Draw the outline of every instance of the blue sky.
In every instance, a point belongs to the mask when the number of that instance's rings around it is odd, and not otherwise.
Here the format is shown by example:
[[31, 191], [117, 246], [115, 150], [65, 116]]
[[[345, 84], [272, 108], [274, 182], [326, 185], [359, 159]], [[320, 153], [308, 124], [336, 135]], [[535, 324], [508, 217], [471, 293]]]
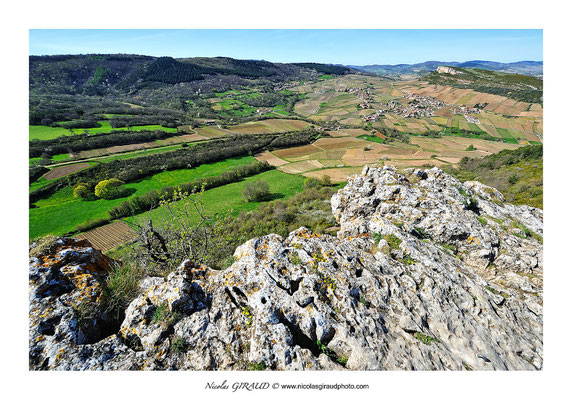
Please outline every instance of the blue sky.
[[528, 60], [543, 61], [542, 30], [456, 30], [452, 29], [438, 30], [301, 30], [297, 29], [265, 30], [247, 29], [241, 30], [147, 30], [125, 29], [121, 30], [30, 30], [30, 55], [106, 53], [125, 53], [158, 56], [186, 57], [205, 56], [225, 56], [244, 59], [262, 59], [274, 62], [316, 62], [354, 65], [416, 63], [430, 60], [443, 61], [455, 61], [484, 60], [506, 62]]

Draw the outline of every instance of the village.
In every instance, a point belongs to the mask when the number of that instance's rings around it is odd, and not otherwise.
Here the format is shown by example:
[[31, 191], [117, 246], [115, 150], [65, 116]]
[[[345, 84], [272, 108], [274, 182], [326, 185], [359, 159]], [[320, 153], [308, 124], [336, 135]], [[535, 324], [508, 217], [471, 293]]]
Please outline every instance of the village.
[[[476, 107], [454, 106], [428, 96], [423, 96], [415, 94], [405, 94], [402, 99], [397, 99], [391, 100], [387, 103], [382, 103], [380, 107], [372, 114], [366, 115], [362, 117], [364, 122], [376, 122], [384, 113], [391, 113], [406, 118], [417, 118], [430, 117], [434, 116], [436, 111], [445, 107], [450, 107], [454, 114], [464, 115], [467, 121], [472, 123], [479, 124], [479, 119], [475, 116], [480, 113], [480, 109]], [[355, 89], [356, 96], [362, 101], [357, 107], [363, 109], [368, 109], [372, 108], [372, 97], [368, 88], [364, 89]], [[406, 103], [403, 99], [407, 100]]]

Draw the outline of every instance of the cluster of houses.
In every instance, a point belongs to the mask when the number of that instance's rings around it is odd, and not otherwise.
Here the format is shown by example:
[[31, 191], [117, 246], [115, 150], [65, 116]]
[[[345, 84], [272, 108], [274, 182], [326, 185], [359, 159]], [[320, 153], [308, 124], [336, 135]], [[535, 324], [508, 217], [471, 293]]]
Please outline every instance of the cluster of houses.
[[354, 94], [360, 102], [359, 106], [357, 107], [363, 109], [367, 109], [371, 108], [371, 107], [370, 103], [373, 99], [370, 88], [350, 88], [347, 92]]
[[256, 110], [256, 111], [259, 115], [263, 115], [269, 113], [273, 111], [271, 108], [265, 107], [263, 107]]
[[461, 106], [458, 108], [453, 109], [454, 114], [466, 115], [471, 114], [479, 114], [480, 110], [478, 109], [480, 108], [472, 107]]
[[479, 124], [480, 122], [478, 118], [472, 115], [465, 114], [464, 116], [466, 120], [470, 123]]
[[402, 97], [408, 100], [407, 104], [403, 104], [400, 102], [393, 100], [385, 104], [387, 111], [390, 111], [395, 114], [407, 118], [411, 118], [430, 117], [434, 115], [435, 111], [447, 105], [443, 102], [430, 97], [413, 94], [407, 94]]
[[362, 118], [364, 122], [376, 122], [379, 118], [379, 117], [385, 113], [385, 110], [376, 110], [376, 112], [372, 114], [363, 116]]

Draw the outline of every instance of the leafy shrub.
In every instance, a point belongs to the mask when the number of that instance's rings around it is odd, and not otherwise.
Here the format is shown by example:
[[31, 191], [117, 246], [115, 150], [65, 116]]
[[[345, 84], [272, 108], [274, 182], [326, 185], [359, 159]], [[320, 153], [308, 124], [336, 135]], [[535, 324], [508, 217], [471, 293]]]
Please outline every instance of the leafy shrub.
[[87, 183], [80, 182], [74, 187], [73, 192], [74, 197], [80, 199], [87, 199], [92, 197], [93, 195], [92, 189], [91, 189], [90, 185], [86, 184]]
[[189, 194], [177, 191], [172, 198], [160, 200], [159, 205], [165, 209], [166, 219], [163, 226], [156, 227], [150, 218], [140, 226], [133, 227], [138, 231], [137, 245], [133, 251], [134, 258], [138, 264], [142, 266], [149, 275], [166, 275], [172, 271], [184, 260], [189, 260], [197, 264], [205, 264], [212, 268], [220, 269], [224, 268], [239, 242], [237, 237], [231, 233], [230, 228], [232, 219], [229, 213], [212, 216], [205, 214], [202, 199], [203, 192], [196, 194]]
[[125, 183], [120, 180], [115, 178], [111, 178], [106, 180], [100, 181], [95, 187], [94, 191], [96, 196], [100, 198], [109, 199], [117, 198], [120, 193], [119, 187]]
[[330, 176], [327, 175], [323, 175], [321, 179], [321, 184], [324, 186], [331, 186], [332, 184]]
[[260, 180], [256, 180], [258, 181], [249, 182], [246, 184], [242, 192], [243, 198], [248, 202], [254, 202], [263, 201], [269, 198], [270, 194], [270, 190], [268, 185], [266, 181]]
[[321, 186], [321, 182], [317, 179], [315, 178], [309, 177], [305, 179], [304, 184], [304, 188], [308, 189], [311, 188], [316, 188]]

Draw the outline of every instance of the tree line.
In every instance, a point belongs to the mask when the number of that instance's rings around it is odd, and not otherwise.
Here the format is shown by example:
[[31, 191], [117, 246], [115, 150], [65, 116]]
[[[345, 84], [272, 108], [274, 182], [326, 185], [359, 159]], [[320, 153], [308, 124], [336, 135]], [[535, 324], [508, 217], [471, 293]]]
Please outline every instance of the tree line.
[[179, 191], [190, 193], [195, 193], [239, 181], [246, 177], [258, 174], [273, 168], [266, 162], [255, 161], [254, 163], [247, 165], [241, 165], [224, 172], [220, 175], [203, 178], [199, 178], [192, 181], [180, 184], [176, 187], [172, 186], [167, 186], [157, 190], [153, 190], [124, 202], [108, 211], [111, 219], [117, 219], [145, 212], [157, 207], [161, 200], [170, 200]]
[[47, 157], [64, 153], [77, 153], [81, 151], [103, 148], [121, 145], [136, 144], [154, 141], [182, 135], [184, 132], [168, 132], [159, 130], [153, 131], [113, 131], [109, 133], [103, 133], [95, 135], [90, 135], [86, 133], [68, 136], [61, 136], [57, 138], [48, 140], [34, 140], [29, 142], [29, 151], [30, 157]]
[[95, 183], [105, 179], [116, 178], [126, 182], [132, 182], [157, 173], [171, 170], [193, 168], [203, 164], [219, 161], [230, 158], [254, 154], [262, 151], [308, 144], [316, 140], [319, 135], [313, 128], [302, 131], [274, 134], [262, 134], [238, 135], [227, 138], [201, 143], [189, 148], [184, 148], [166, 153], [155, 154], [129, 159], [120, 159], [105, 163], [101, 163], [92, 167], [53, 181], [30, 193], [30, 205], [41, 199], [48, 197], [61, 188], [72, 186], [80, 182]]

